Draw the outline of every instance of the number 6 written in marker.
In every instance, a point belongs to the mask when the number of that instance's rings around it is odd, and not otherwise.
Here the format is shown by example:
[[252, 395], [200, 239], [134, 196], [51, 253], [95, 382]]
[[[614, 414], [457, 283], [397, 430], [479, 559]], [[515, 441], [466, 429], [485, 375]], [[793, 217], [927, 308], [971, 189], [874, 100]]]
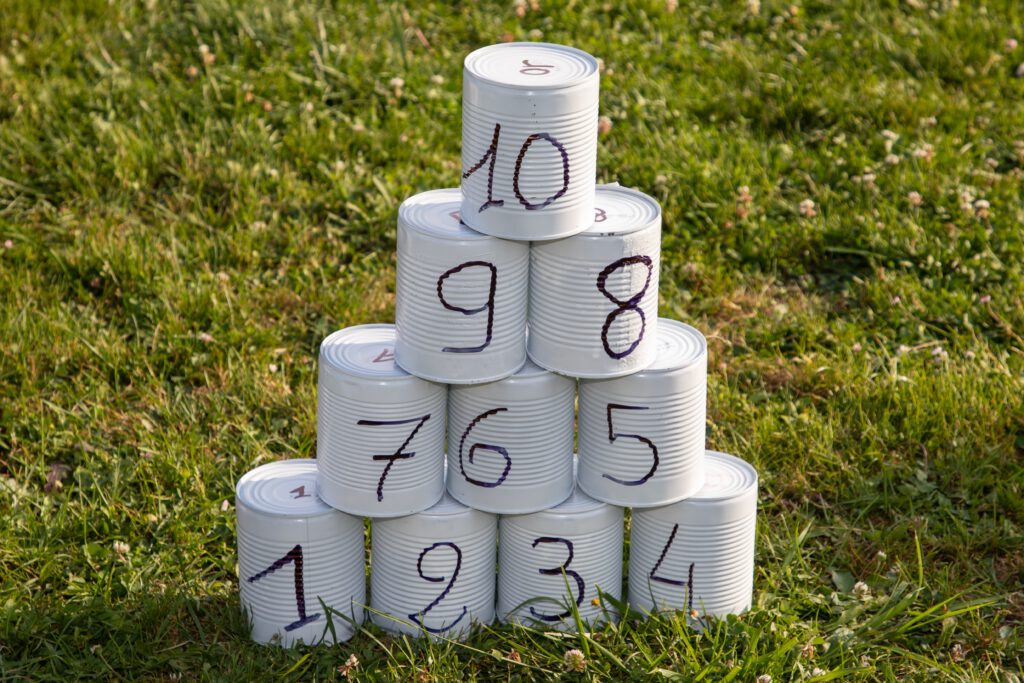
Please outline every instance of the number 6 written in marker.
[[463, 455], [465, 442], [473, 428], [485, 419], [500, 412], [507, 412], [508, 408], [501, 407], [485, 411], [471, 421], [461, 437], [459, 445], [459, 468], [462, 475], [468, 482], [477, 486], [488, 488], [493, 488], [501, 485], [507, 477], [511, 468], [512, 462], [507, 449], [501, 446], [479, 443], [475, 443], [469, 448], [468, 459], [470, 464], [474, 464], [474, 458], [477, 450], [486, 450], [494, 452], [502, 456], [505, 461], [504, 470], [495, 482], [487, 482], [473, 478], [466, 472]]

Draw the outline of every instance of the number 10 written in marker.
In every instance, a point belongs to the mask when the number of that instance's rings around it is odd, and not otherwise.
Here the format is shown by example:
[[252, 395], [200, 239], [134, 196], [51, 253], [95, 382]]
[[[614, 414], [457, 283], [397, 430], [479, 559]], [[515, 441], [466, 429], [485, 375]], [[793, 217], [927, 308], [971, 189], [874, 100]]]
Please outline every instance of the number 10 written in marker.
[[[512, 182], [512, 192], [526, 210], [537, 210], [545, 208], [563, 196], [568, 190], [570, 179], [570, 165], [568, 153], [564, 145], [552, 135], [542, 132], [530, 134], [520, 147], [514, 167]], [[560, 153], [562, 168], [562, 186], [552, 195], [539, 202], [532, 202], [521, 192], [520, 177], [526, 156], [533, 144], [538, 141], [545, 141]], [[501, 132], [501, 123], [495, 123], [491, 142], [481, 159], [462, 174], [462, 179], [468, 179], [486, 164], [488, 165], [487, 186], [487, 199], [476, 212], [480, 213], [494, 206], [504, 206], [504, 199], [494, 199], [494, 174]]]

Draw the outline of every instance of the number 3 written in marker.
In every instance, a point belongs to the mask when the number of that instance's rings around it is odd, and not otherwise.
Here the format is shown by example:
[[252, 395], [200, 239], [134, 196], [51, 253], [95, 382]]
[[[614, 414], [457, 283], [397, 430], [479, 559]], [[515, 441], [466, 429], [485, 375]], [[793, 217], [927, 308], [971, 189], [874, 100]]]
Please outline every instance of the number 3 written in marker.
[[[571, 540], [558, 537], [538, 537], [532, 542], [532, 547], [536, 548], [538, 544], [547, 544], [560, 543], [564, 545], [568, 552], [567, 558], [559, 567], [537, 570], [541, 575], [560, 575], [564, 572], [566, 576], [573, 578], [576, 584], [577, 590], [575, 602], [578, 607], [582, 604], [585, 591], [585, 582], [579, 574], [568, 568], [574, 558], [574, 546]], [[552, 622], [561, 620], [571, 615], [573, 611], [569, 610], [555, 615], [545, 615], [538, 612], [532, 605], [529, 610], [533, 616], [542, 620]]]

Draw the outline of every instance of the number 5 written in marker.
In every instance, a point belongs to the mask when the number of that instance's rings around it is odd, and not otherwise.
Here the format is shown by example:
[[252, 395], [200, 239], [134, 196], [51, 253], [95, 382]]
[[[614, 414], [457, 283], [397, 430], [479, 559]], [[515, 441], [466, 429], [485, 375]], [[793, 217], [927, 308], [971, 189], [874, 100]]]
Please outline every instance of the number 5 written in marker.
[[631, 410], [635, 411], [648, 410], [647, 406], [636, 406], [608, 403], [607, 408], [608, 439], [610, 443], [614, 443], [618, 438], [632, 438], [646, 445], [652, 452], [652, 464], [648, 472], [640, 478], [635, 480], [623, 480], [606, 473], [601, 476], [624, 486], [635, 486], [642, 485], [654, 475], [659, 465], [659, 456], [657, 447], [650, 439], [638, 434], [617, 433], [614, 429], [613, 422], [613, 410]]

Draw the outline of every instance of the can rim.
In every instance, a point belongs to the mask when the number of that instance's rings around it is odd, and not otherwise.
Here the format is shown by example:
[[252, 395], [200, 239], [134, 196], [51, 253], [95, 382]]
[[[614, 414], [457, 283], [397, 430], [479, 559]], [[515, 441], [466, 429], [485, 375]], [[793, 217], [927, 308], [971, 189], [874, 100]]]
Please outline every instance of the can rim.
[[[316, 460], [311, 458], [289, 458], [262, 464], [249, 470], [238, 479], [235, 486], [235, 498], [236, 506], [243, 506], [261, 515], [291, 519], [302, 519], [335, 514], [345, 514], [329, 505], [319, 496], [315, 480], [317, 472]], [[309, 509], [293, 512], [289, 512], [278, 509], [268, 509], [260, 505], [258, 501], [252, 497], [252, 486], [255, 481], [268, 481], [259, 475], [268, 474], [272, 470], [284, 470], [288, 468], [299, 470], [297, 473], [314, 475], [313, 499], [309, 502], [316, 505], [316, 509]]]
[[[407, 198], [400, 205], [398, 211], [398, 227], [409, 229], [421, 234], [440, 239], [454, 241], [467, 241], [476, 242], [497, 239], [473, 229], [461, 219], [462, 192], [460, 188], [439, 188], [418, 193]], [[437, 225], [427, 219], [427, 212], [436, 207], [438, 211], [450, 213], [459, 212], [458, 222], [454, 228]]]
[[[570, 89], [587, 83], [593, 79], [599, 79], [599, 66], [596, 58], [579, 48], [547, 42], [516, 41], [508, 43], [499, 43], [479, 48], [468, 54], [464, 60], [464, 71], [466, 75], [485, 83], [503, 88], [521, 91], [557, 91]], [[566, 53], [578, 59], [585, 67], [584, 71], [577, 77], [571, 81], [549, 84], [534, 84], [524, 85], [495, 79], [481, 72], [478, 67], [480, 60], [494, 52], [527, 46], [557, 52]]]

